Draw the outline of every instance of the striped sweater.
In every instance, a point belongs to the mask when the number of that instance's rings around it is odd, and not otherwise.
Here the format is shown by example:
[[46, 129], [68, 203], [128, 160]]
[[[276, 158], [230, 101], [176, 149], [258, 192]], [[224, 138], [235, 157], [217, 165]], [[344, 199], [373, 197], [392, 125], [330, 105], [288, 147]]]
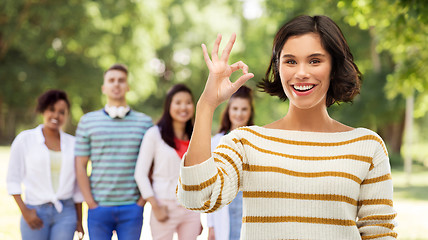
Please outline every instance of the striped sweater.
[[91, 192], [96, 202], [102, 206], [118, 206], [136, 203], [140, 195], [137, 185], [134, 178], [134, 173], [141, 142], [148, 128], [152, 126], [151, 118], [142, 113], [131, 110], [123, 119], [113, 119], [103, 110], [98, 110], [84, 115], [79, 122], [76, 133], [75, 156], [89, 156], [92, 166], [90, 181]]
[[224, 136], [209, 160], [197, 165], [184, 168], [182, 164], [177, 193], [180, 202], [188, 209], [210, 213], [230, 203], [239, 191], [243, 191], [243, 214], [242, 239], [395, 239], [397, 235], [394, 231], [396, 213], [393, 208], [392, 199], [393, 190], [388, 155], [383, 141], [375, 132], [360, 127], [347, 132], [329, 133], [282, 130], [254, 126], [240, 128]]

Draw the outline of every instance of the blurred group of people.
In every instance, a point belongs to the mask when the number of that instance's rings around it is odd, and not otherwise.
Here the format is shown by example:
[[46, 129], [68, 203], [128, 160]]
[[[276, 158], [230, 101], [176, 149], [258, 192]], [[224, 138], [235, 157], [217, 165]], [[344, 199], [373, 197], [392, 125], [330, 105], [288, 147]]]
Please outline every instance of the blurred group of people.
[[[104, 81], [101, 88], [108, 101], [103, 109], [87, 113], [80, 119], [75, 137], [62, 131], [70, 112], [70, 102], [65, 92], [61, 90], [49, 90], [38, 97], [37, 112], [43, 116], [43, 123], [35, 128], [21, 132], [12, 143], [7, 179], [8, 192], [13, 196], [22, 214], [20, 226], [22, 239], [73, 239], [76, 231], [81, 240], [84, 234], [82, 223], [82, 201], [88, 204], [88, 216], [87, 223], [90, 239], [109, 240], [115, 231], [119, 239], [140, 239], [143, 221], [143, 211], [146, 201], [150, 203], [152, 210], [150, 221], [151, 231], [153, 239], [165, 240], [173, 238], [175, 232], [179, 239], [187, 240], [196, 239], [202, 232], [201, 217], [199, 213], [186, 209], [178, 203], [176, 196], [176, 188], [179, 177], [181, 160], [188, 147], [193, 128], [195, 103], [191, 90], [184, 84], [176, 84], [168, 91], [164, 104], [163, 114], [157, 124], [153, 125], [151, 117], [130, 108], [126, 101], [126, 94], [129, 90], [127, 67], [121, 64], [114, 64], [104, 74]], [[222, 116], [220, 132], [213, 138], [213, 150], [221, 137], [236, 128], [253, 124], [254, 112], [251, 89], [243, 85], [231, 98]], [[209, 239], [230, 239], [239, 239], [242, 214], [242, 192], [233, 203], [219, 212], [208, 215]], [[22, 196], [22, 183], [25, 188], [25, 202]], [[91, 169], [88, 178], [88, 162]]]

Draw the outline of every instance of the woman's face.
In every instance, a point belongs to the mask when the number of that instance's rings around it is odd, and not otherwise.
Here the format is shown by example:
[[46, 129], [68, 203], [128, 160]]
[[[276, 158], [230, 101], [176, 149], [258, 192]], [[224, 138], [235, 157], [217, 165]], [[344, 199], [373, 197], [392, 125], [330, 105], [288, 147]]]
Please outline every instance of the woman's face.
[[64, 124], [68, 115], [68, 107], [67, 103], [63, 100], [59, 100], [50, 106], [42, 113], [43, 117], [44, 127], [48, 128], [52, 130], [59, 130]]
[[329, 88], [332, 65], [332, 56], [323, 48], [319, 35], [314, 33], [307, 33], [307, 34], [291, 37], [285, 42], [280, 56], [279, 73], [284, 91], [291, 105], [300, 109], [310, 109], [316, 107], [326, 107], [326, 102], [327, 92]]
[[249, 100], [244, 98], [235, 97], [230, 99], [229, 108], [228, 112], [231, 124], [231, 128], [232, 130], [239, 127], [246, 126], [247, 126], [251, 116], [251, 105]]
[[170, 107], [170, 114], [172, 118], [173, 121], [181, 123], [185, 123], [193, 117], [194, 111], [194, 105], [190, 93], [183, 91], [176, 93], [172, 98], [171, 104]]

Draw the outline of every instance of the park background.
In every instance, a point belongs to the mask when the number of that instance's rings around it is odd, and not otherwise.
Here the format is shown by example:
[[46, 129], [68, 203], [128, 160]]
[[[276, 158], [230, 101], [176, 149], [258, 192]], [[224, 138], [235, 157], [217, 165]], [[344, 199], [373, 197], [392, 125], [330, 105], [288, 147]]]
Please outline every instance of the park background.
[[[208, 72], [204, 62], [200, 45], [205, 42], [210, 50], [216, 36], [220, 32], [227, 40], [234, 31], [237, 35], [237, 41], [232, 52], [230, 64], [242, 59], [256, 76], [246, 84], [256, 90], [256, 83], [263, 78], [269, 63], [274, 35], [281, 25], [292, 18], [301, 14], [318, 15], [328, 15], [339, 25], [348, 41], [356, 62], [364, 76], [361, 93], [352, 104], [333, 105], [329, 110], [332, 117], [353, 127], [365, 127], [376, 131], [385, 141], [389, 152], [393, 174], [395, 206], [398, 212], [398, 226], [399, 239], [428, 239], [428, 91], [428, 3], [424, 0], [222, 0], [215, 1], [191, 0], [1, 0], [0, 5], [0, 144], [5, 146], [0, 148], [0, 239], [19, 239], [19, 210], [11, 197], [6, 193], [5, 178], [10, 144], [20, 131], [37, 126], [42, 120], [35, 112], [36, 98], [44, 91], [55, 88], [66, 90], [71, 101], [71, 116], [64, 130], [73, 135], [80, 117], [87, 112], [102, 108], [105, 102], [100, 89], [104, 70], [114, 63], [124, 63], [130, 68], [129, 80], [131, 89], [126, 98], [132, 108], [150, 115], [156, 123], [162, 111], [163, 100], [168, 89], [176, 83], [184, 83], [190, 87], [197, 99], [203, 89]], [[288, 104], [266, 94], [255, 91], [256, 125], [265, 125], [285, 115]], [[215, 113], [213, 134], [217, 128], [223, 104]]]

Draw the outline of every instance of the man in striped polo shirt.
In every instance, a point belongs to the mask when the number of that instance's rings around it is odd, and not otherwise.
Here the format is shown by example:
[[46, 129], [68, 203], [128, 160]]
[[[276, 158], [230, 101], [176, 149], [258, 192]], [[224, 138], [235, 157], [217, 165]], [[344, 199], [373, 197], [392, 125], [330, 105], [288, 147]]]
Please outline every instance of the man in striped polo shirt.
[[[144, 201], [141, 196], [134, 178], [134, 171], [142, 140], [146, 130], [152, 126], [152, 119], [144, 114], [130, 109], [126, 101], [126, 94], [130, 89], [127, 81], [128, 73], [126, 66], [116, 63], [105, 72], [102, 92], [107, 98], [107, 103], [104, 109], [85, 114], [80, 120], [76, 133], [76, 145], [75, 152], [77, 181], [89, 208], [88, 213], [88, 222], [89, 236], [91, 240], [102, 240], [111, 239], [113, 230], [117, 233], [118, 239], [139, 239], [142, 227]], [[87, 164], [90, 159], [92, 169], [90, 177], [87, 176]]]

